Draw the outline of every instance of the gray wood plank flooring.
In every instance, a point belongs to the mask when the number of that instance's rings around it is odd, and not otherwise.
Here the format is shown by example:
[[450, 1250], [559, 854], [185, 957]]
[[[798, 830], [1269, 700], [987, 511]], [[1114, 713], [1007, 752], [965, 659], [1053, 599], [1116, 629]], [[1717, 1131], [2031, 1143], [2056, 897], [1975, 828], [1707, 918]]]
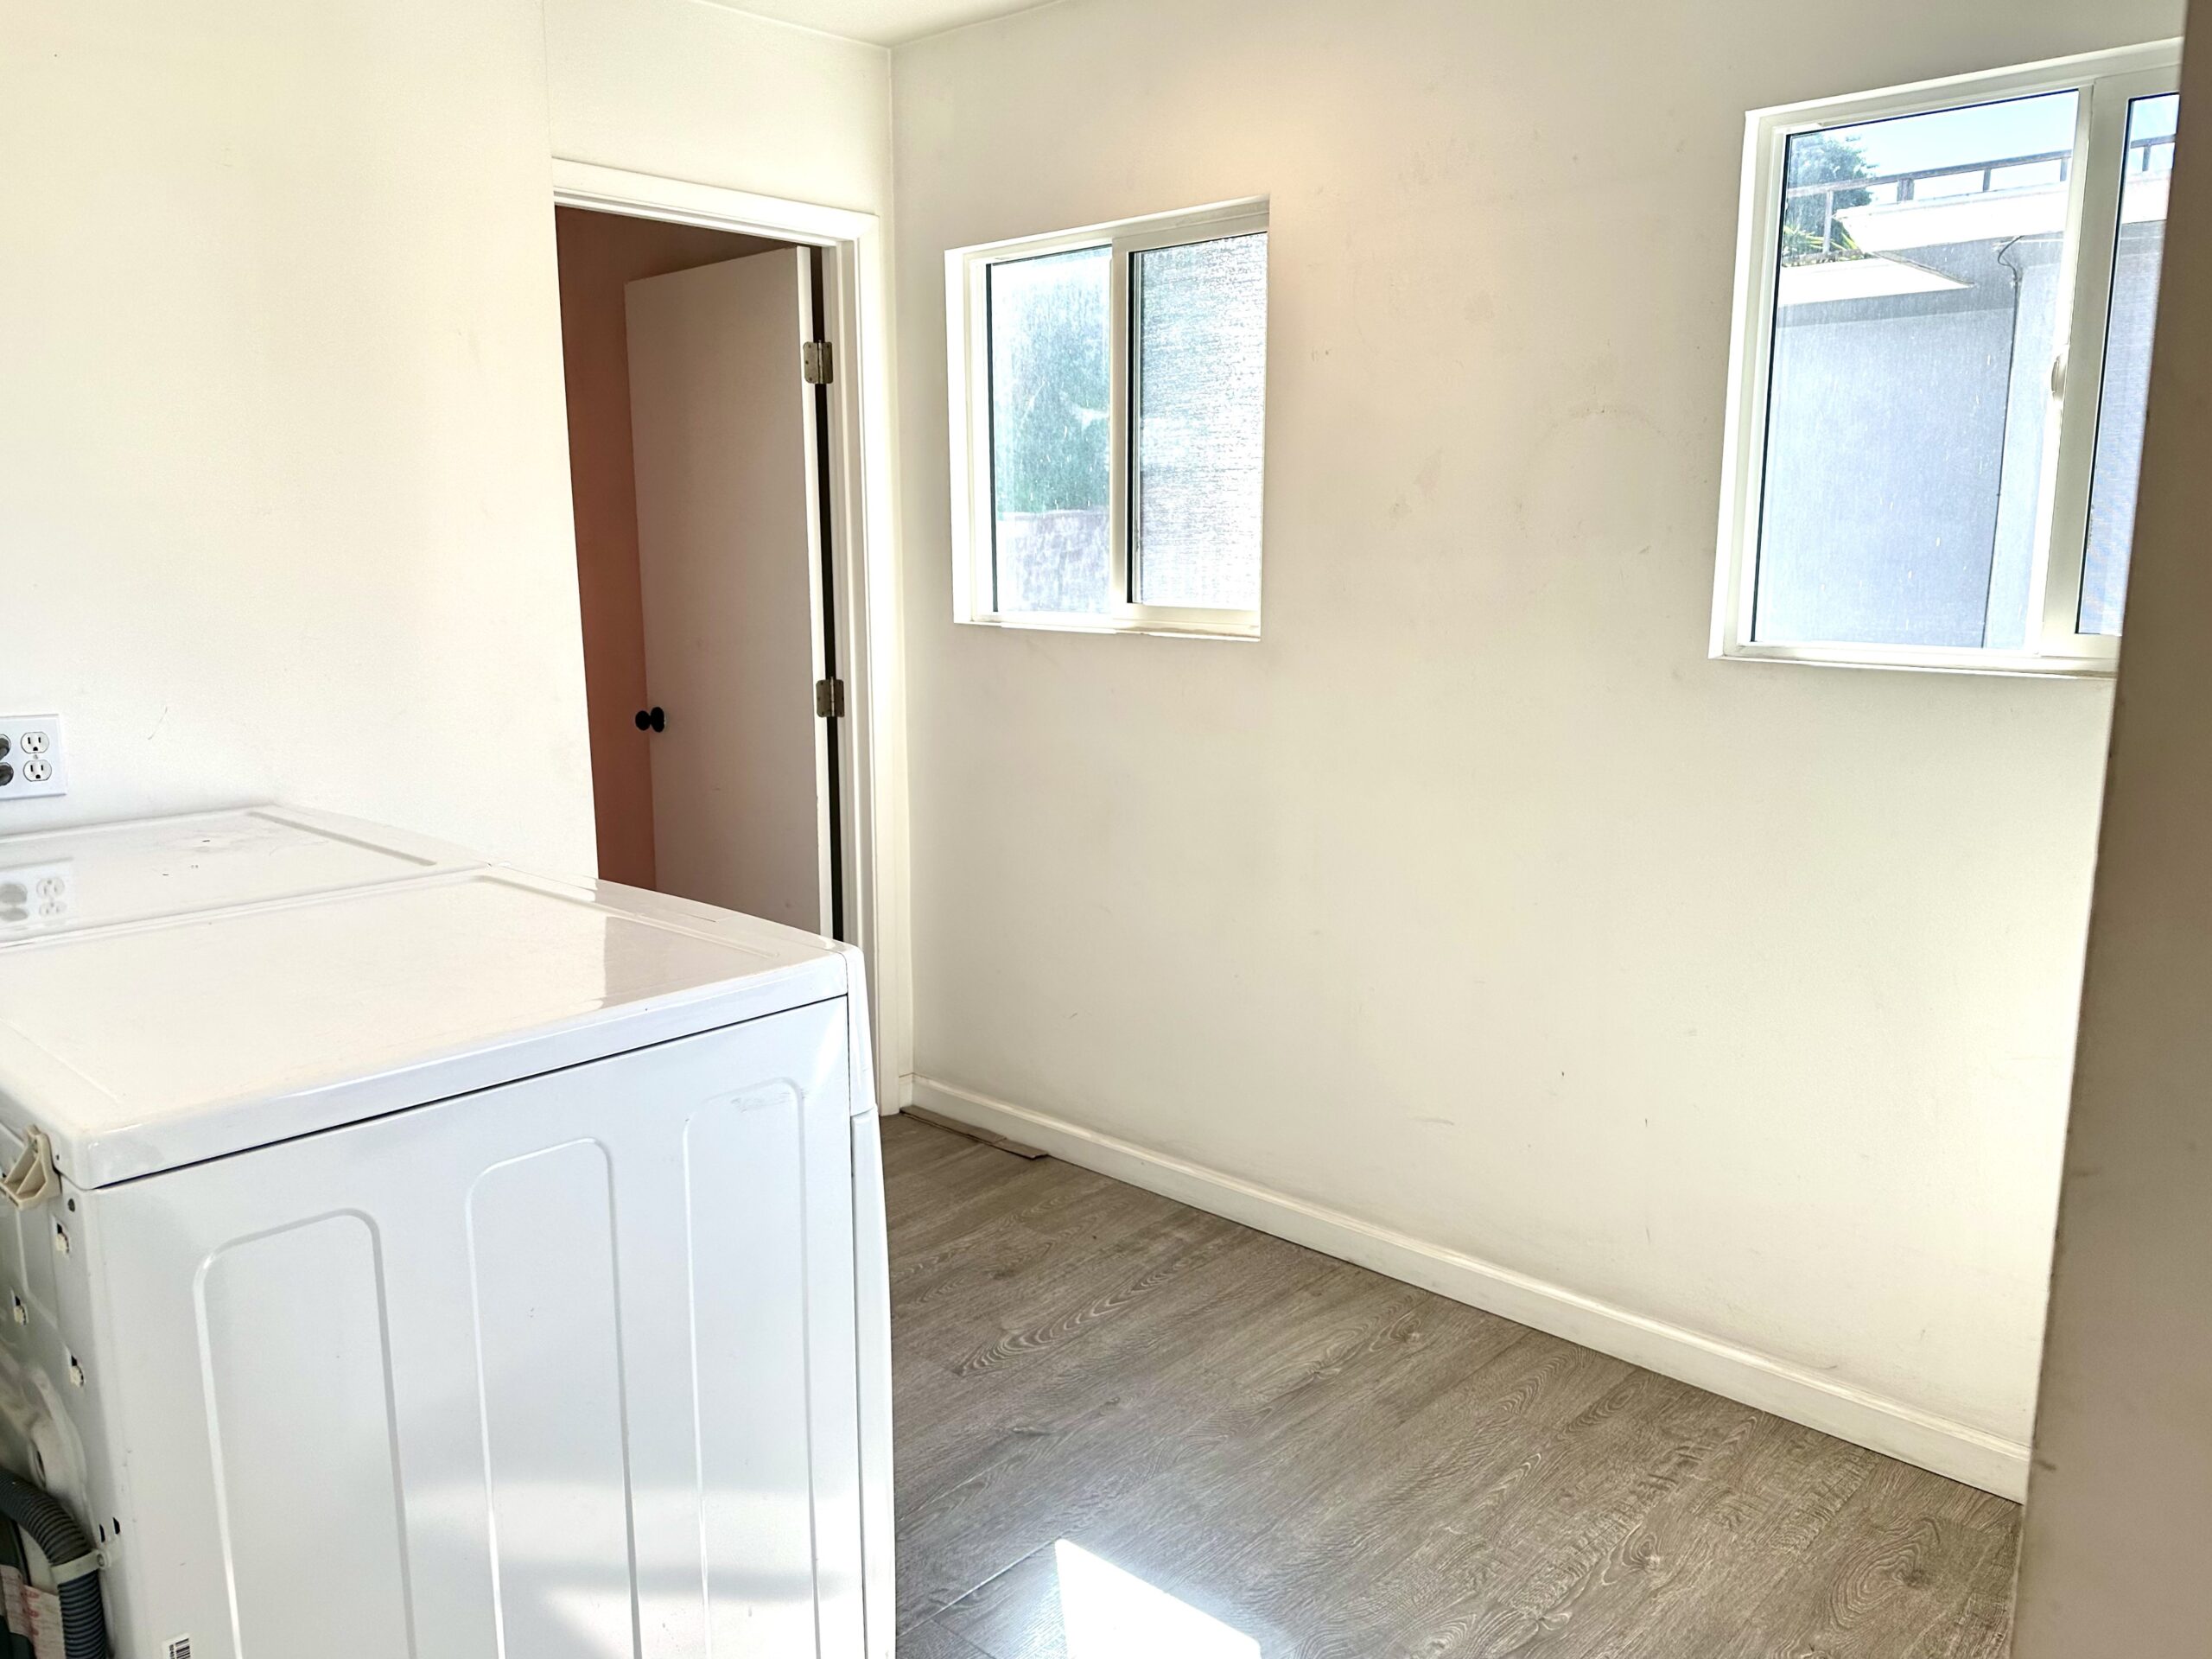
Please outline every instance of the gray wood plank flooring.
[[1822, 1434], [1052, 1159], [1030, 1161], [918, 1122], [885, 1122], [892, 1243], [901, 1659], [2002, 1659], [2008, 1644], [2016, 1506]]

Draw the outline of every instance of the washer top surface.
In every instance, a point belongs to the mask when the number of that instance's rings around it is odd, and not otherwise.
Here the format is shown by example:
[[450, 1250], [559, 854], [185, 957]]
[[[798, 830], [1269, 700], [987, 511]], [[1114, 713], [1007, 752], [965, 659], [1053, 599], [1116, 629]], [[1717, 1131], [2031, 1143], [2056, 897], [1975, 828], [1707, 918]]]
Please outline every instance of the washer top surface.
[[846, 993], [859, 974], [849, 949], [765, 921], [607, 883], [579, 886], [468, 862], [464, 855], [271, 810], [186, 820], [0, 840], [0, 871], [22, 867], [12, 855], [34, 841], [49, 865], [67, 861], [104, 895], [74, 920], [0, 947], [0, 1120], [16, 1131], [44, 1128], [67, 1179], [90, 1187], [230, 1154]]
[[0, 837], [0, 948], [58, 932], [109, 926], [194, 912], [336, 891], [479, 866], [484, 861], [454, 847], [334, 815], [258, 807], [118, 823]]

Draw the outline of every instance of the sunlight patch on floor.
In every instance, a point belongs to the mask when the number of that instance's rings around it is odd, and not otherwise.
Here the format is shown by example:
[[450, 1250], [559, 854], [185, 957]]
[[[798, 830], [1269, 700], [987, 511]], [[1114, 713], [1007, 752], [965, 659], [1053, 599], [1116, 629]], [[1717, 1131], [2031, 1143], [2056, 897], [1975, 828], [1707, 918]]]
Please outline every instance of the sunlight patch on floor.
[[1260, 1643], [1162, 1590], [1064, 1539], [1054, 1545], [1066, 1659], [1262, 1659]]

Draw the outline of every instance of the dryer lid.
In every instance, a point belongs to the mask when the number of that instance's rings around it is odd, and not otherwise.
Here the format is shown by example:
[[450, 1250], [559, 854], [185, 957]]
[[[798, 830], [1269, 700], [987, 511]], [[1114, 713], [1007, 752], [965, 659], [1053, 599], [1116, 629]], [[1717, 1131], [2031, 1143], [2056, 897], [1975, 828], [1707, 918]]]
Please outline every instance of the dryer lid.
[[585, 887], [493, 868], [446, 868], [365, 886], [172, 913], [136, 923], [61, 930], [0, 950], [0, 1119], [19, 1136], [42, 1128], [67, 1180], [92, 1187], [308, 1134], [846, 993], [858, 969], [849, 949], [764, 921], [604, 883]]
[[484, 861], [445, 843], [335, 815], [274, 807], [253, 807], [0, 836], [0, 949], [58, 932], [113, 926], [200, 911], [334, 892], [480, 866]]

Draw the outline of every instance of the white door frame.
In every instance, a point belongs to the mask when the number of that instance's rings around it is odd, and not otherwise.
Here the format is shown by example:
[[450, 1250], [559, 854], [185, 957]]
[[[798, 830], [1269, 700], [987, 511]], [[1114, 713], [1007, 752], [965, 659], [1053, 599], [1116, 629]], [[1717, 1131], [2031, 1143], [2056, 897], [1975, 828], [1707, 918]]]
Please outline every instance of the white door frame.
[[556, 157], [551, 163], [555, 201], [560, 205], [723, 230], [817, 248], [823, 255], [823, 306], [817, 325], [832, 347], [828, 467], [836, 656], [848, 690], [848, 717], [837, 722], [843, 791], [842, 836], [849, 933], [864, 952], [869, 970], [878, 1107], [886, 1115], [899, 1110], [912, 1065], [907, 868], [903, 779], [904, 697], [899, 664], [884, 245], [878, 216]]

